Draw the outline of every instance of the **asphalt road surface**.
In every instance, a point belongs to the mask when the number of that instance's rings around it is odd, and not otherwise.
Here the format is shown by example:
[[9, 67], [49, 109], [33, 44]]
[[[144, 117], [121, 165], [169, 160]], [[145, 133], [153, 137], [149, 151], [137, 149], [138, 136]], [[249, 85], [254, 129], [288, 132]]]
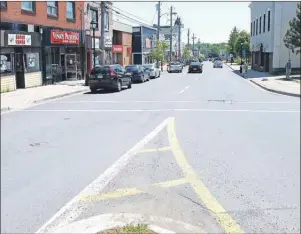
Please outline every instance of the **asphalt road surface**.
[[137, 213], [168, 218], [184, 222], [196, 227], [195, 232], [296, 233], [300, 230], [300, 99], [269, 93], [253, 85], [232, 72], [228, 67], [213, 69], [211, 62], [205, 62], [203, 74], [187, 74], [187, 68], [180, 74], [163, 74], [160, 78], [141, 84], [135, 84], [131, 89], [116, 93], [99, 92], [95, 94], [88, 93], [60, 99], [1, 116], [1, 233], [50, 232], [73, 222], [106, 213]]

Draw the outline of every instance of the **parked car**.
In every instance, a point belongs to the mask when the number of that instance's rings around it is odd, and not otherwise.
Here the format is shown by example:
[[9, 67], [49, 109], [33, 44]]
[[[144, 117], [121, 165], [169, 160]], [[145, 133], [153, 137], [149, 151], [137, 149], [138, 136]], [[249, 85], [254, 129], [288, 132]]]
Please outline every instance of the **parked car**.
[[213, 68], [223, 68], [223, 64], [221, 60], [222, 59], [216, 58], [213, 64]]
[[126, 71], [127, 72], [131, 74], [132, 82], [139, 82], [144, 83], [142, 82], [149, 81], [150, 79], [150, 72], [147, 70], [141, 65], [129, 65], [125, 67]]
[[150, 78], [156, 78], [160, 77], [161, 70], [160, 72], [160, 70], [157, 66], [156, 68], [156, 64], [146, 64], [142, 65], [145, 69], [149, 71], [150, 75]]
[[168, 73], [175, 72], [182, 72], [183, 68], [182, 64], [179, 62], [170, 62], [168, 65], [167, 69]]
[[192, 62], [189, 67], [188, 69], [188, 73], [197, 72], [202, 73], [203, 71], [203, 64], [199, 62]]
[[90, 74], [89, 85], [91, 92], [95, 92], [99, 89], [114, 90], [118, 92], [120, 92], [121, 91], [123, 87], [131, 88], [132, 84], [131, 79], [131, 74], [127, 73], [126, 72], [124, 68], [120, 65], [118, 64], [114, 64], [116, 65], [96, 66], [92, 69], [92, 70]]

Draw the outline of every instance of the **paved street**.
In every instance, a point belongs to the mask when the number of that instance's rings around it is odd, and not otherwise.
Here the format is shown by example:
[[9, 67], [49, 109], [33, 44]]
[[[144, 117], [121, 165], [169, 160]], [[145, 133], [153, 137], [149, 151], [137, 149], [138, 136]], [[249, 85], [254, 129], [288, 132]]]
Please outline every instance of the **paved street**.
[[[51, 232], [70, 223], [106, 213], [139, 213], [148, 216], [162, 216], [161, 225], [167, 229], [175, 229], [179, 232], [195, 232], [295, 233], [300, 231], [300, 99], [267, 92], [237, 75], [228, 67], [212, 69], [212, 62], [204, 62], [204, 72], [200, 74], [187, 74], [187, 67], [183, 73], [170, 74], [166, 73], [159, 78], [142, 84], [136, 84], [130, 89], [117, 93], [99, 92], [95, 94], [88, 93], [67, 97], [2, 115], [1, 164], [1, 211], [2, 219], [1, 232], [7, 233], [42, 232]], [[181, 225], [162, 224], [164, 217], [190, 224], [185, 231]]]

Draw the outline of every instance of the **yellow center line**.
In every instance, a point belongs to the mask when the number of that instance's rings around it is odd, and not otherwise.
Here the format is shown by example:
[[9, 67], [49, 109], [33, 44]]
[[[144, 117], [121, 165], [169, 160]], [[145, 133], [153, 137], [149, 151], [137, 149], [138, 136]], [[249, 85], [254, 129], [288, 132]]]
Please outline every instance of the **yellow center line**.
[[232, 215], [228, 214], [221, 204], [217, 201], [206, 187], [201, 181], [197, 174], [188, 163], [184, 154], [180, 146], [176, 136], [175, 129], [175, 119], [170, 117], [168, 125], [168, 135], [171, 148], [175, 158], [178, 164], [181, 168], [187, 180], [191, 185], [198, 196], [202, 201], [207, 208], [213, 212], [222, 228], [224, 229], [226, 233], [245, 233], [241, 228], [231, 216]]
[[[107, 193], [92, 195], [83, 196], [80, 200], [85, 202], [88, 201], [99, 201], [104, 200], [121, 198], [122, 197], [135, 195], [145, 193], [145, 192], [136, 188], [124, 188], [122, 189], [118, 189], [115, 191]], [[173, 187], [185, 184], [187, 183], [187, 180], [185, 179], [177, 179], [179, 180], [174, 180], [156, 183], [155, 183], [150, 186], [165, 188]]]
[[167, 146], [169, 147], [165, 147], [150, 149], [142, 149], [138, 151], [135, 152], [139, 153], [143, 153], [156, 152], [170, 151], [171, 149], [171, 147]]

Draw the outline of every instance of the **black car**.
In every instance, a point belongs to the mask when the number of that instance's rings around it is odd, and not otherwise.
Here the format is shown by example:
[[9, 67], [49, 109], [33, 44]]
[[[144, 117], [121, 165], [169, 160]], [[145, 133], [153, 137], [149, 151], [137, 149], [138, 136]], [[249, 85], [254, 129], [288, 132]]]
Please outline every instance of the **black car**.
[[131, 80], [131, 74], [127, 73], [126, 72], [122, 66], [118, 64], [114, 64], [116, 65], [97, 66], [93, 68], [90, 74], [89, 85], [91, 92], [96, 92], [98, 88], [99, 89], [116, 90], [114, 91], [120, 92], [123, 86], [124, 87], [131, 88], [132, 83]]
[[131, 74], [132, 80], [134, 82], [139, 82], [144, 83], [142, 82], [149, 81], [150, 79], [150, 72], [141, 65], [129, 65], [125, 67], [126, 71], [126, 72]]
[[203, 71], [203, 64], [199, 62], [192, 62], [189, 67], [188, 69], [188, 73], [197, 72], [202, 73]]

